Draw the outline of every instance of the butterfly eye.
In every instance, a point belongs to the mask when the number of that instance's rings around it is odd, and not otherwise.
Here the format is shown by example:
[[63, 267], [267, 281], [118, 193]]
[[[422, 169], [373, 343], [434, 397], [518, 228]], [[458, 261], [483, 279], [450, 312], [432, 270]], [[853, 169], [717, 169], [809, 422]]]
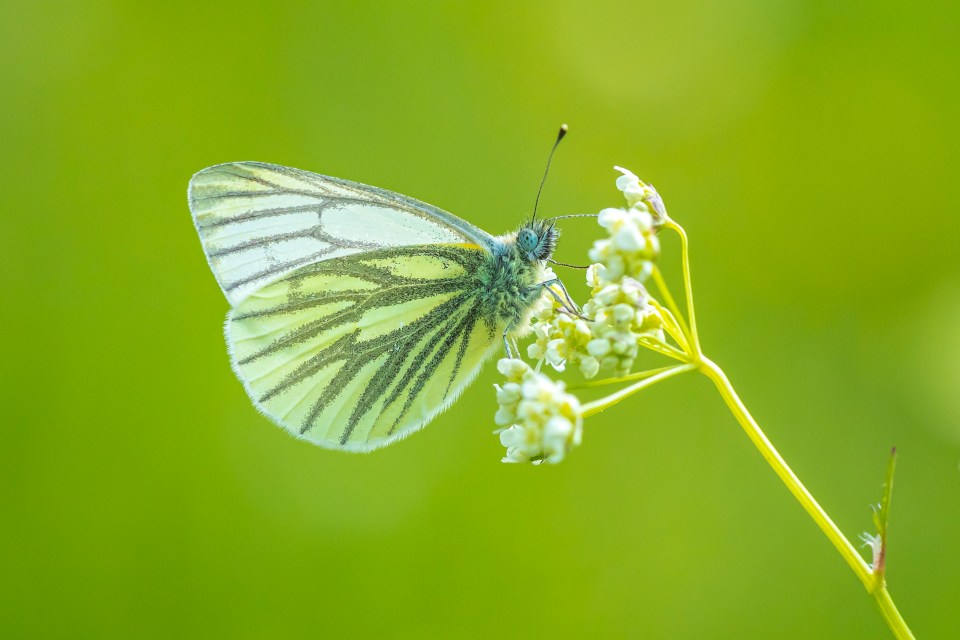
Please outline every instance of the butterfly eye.
[[528, 228], [524, 228], [518, 233], [517, 242], [518, 246], [524, 251], [529, 253], [536, 250], [540, 242], [538, 235], [532, 230]]

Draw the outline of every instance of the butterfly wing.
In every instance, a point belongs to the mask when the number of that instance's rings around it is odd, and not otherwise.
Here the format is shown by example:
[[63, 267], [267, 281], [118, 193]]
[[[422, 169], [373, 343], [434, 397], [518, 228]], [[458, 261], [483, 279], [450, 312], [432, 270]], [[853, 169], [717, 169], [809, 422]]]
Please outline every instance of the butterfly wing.
[[478, 372], [484, 360], [497, 348], [499, 334], [481, 314], [475, 274], [490, 254], [480, 245], [462, 243], [423, 245], [367, 250], [306, 265], [251, 293], [228, 314], [226, 333], [234, 368], [257, 407], [289, 432], [325, 447], [365, 452], [383, 446], [420, 428], [450, 404]]
[[235, 306], [254, 291], [304, 265], [388, 247], [448, 243], [470, 243], [490, 250], [496, 243], [492, 236], [449, 213], [409, 197], [374, 187], [282, 166], [253, 162], [237, 162], [209, 167], [194, 175], [189, 186], [188, 195], [191, 211], [210, 266], [230, 303]]

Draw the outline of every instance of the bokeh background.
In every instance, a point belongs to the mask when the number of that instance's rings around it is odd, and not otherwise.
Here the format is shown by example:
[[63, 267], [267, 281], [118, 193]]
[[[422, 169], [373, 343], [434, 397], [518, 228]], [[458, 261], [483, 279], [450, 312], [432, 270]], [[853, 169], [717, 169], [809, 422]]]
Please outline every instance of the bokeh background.
[[[690, 236], [701, 333], [708, 354], [722, 364], [768, 434], [849, 537], [871, 528], [869, 504], [878, 499], [889, 447], [899, 447], [888, 578], [895, 600], [920, 638], [956, 638], [960, 566], [960, 379], [959, 4], [939, 3], [730, 2], [716, 3], [378, 3], [14, 2], [0, 3], [0, 302], [6, 339], [0, 363], [3, 403], [0, 436], [0, 622], [3, 637], [172, 638], [443, 637], [882, 638], [889, 632], [859, 582], [753, 449], [706, 378], [679, 377], [587, 422], [584, 444], [559, 467], [507, 467], [493, 430], [495, 370], [490, 366], [456, 406], [417, 436], [372, 456], [337, 454], [294, 441], [257, 414], [230, 370], [220, 330], [227, 305], [206, 265], [185, 201], [186, 181], [198, 169], [224, 161], [253, 159], [290, 165], [394, 189], [438, 205], [498, 234], [528, 216], [557, 125], [570, 123], [542, 201], [545, 214], [591, 212], [621, 203], [611, 166], [622, 163], [656, 185]], [[565, 227], [558, 258], [578, 263], [598, 231], [589, 220], [573, 220]], [[677, 273], [676, 243], [667, 239], [664, 266]], [[563, 276], [582, 295], [581, 273]]]

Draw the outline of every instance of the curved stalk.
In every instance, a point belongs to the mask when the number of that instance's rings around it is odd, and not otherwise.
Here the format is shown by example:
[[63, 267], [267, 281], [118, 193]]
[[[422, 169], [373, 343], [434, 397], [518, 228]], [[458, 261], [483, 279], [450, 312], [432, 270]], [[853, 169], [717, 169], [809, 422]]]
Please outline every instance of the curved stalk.
[[684, 353], [691, 353], [695, 352], [690, 343], [687, 336], [684, 332], [683, 326], [669, 309], [665, 308], [652, 297], [649, 302], [657, 311], [663, 321], [663, 329], [674, 341]]
[[[670, 311], [676, 322], [678, 327], [687, 339], [686, 342], [695, 350], [699, 353], [699, 343], [694, 332], [688, 326], [684, 316], [677, 305], [658, 267], [654, 266], [653, 270], [651, 275], [661, 294], [667, 307]], [[685, 278], [685, 288], [687, 288], [687, 282]]]
[[666, 219], [664, 226], [676, 232], [680, 238], [681, 244], [681, 258], [687, 309], [689, 318], [689, 328], [692, 342], [696, 347], [699, 352], [700, 345], [693, 302], [693, 296], [691, 278], [691, 272], [689, 260], [689, 246], [687, 235], [683, 227], [671, 219]]
[[759, 451], [798, 501], [820, 528], [874, 598], [890, 628], [898, 639], [910, 639], [914, 637], [896, 607], [883, 582], [877, 583], [873, 572], [853, 546], [793, 472], [760, 428], [739, 397], [722, 369], [706, 357], [701, 357], [698, 369], [712, 380], [729, 408]]
[[567, 390], [569, 391], [592, 387], [603, 386], [644, 379], [648, 378], [674, 368], [676, 365], [643, 371], [618, 377], [597, 379], [598, 380], [589, 380], [575, 384], [567, 385]]
[[689, 363], [672, 367], [657, 374], [653, 375], [608, 396], [586, 404], [582, 405], [582, 414], [583, 418], [599, 413], [613, 405], [636, 393], [657, 383], [684, 372], [695, 370], [698, 365]]
[[646, 338], [642, 338], [637, 342], [642, 346], [653, 351], [686, 363], [690, 362], [690, 358], [689, 354], [659, 340], [655, 340]]

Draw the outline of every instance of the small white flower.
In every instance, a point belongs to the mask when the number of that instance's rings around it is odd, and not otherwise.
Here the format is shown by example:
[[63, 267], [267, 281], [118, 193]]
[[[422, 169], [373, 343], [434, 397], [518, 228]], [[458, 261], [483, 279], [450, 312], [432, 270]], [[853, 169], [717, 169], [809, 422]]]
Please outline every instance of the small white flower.
[[509, 405], [518, 402], [521, 396], [521, 390], [519, 384], [508, 382], [502, 387], [496, 384], [497, 392], [497, 402], [501, 405]]
[[611, 347], [608, 340], [600, 339], [594, 339], [589, 342], [587, 346], [587, 352], [592, 356], [596, 358], [601, 358], [609, 353]]
[[539, 335], [540, 329], [543, 325], [537, 325], [537, 329], [534, 330], [538, 332], [537, 337], [538, 341], [530, 344], [527, 348], [527, 357], [533, 360], [538, 361], [546, 357], [546, 352], [538, 339], [544, 337]]
[[582, 375], [586, 378], [591, 378], [596, 376], [600, 369], [600, 360], [592, 356], [586, 356], [581, 359], [580, 364], [580, 368]]
[[623, 174], [616, 181], [616, 187], [623, 192], [627, 200], [628, 204], [632, 207], [643, 201], [645, 195], [644, 186], [636, 175], [626, 169], [619, 167], [614, 168]]
[[497, 367], [499, 372], [507, 378], [508, 382], [513, 383], [517, 383], [521, 382], [525, 373], [529, 370], [529, 366], [521, 360], [507, 358], [503, 358], [498, 361]]
[[[529, 346], [527, 351], [528, 357], [538, 360], [544, 360], [559, 372], [565, 370], [567, 364], [578, 364], [584, 354], [584, 347], [592, 337], [591, 330], [587, 322], [564, 312], [556, 312], [548, 318], [540, 317], [534, 327], [535, 343]], [[587, 364], [588, 371], [591, 365]]]
[[647, 244], [646, 240], [639, 228], [635, 225], [623, 225], [613, 237], [613, 242], [617, 249], [628, 252], [639, 251], [645, 248]]
[[655, 215], [657, 224], [667, 219], [667, 213], [661, 197], [653, 186], [645, 184], [633, 172], [618, 166], [613, 167], [622, 174], [616, 181], [617, 188], [622, 191], [629, 205], [633, 208], [642, 202]]
[[622, 223], [626, 217], [625, 210], [618, 208], [605, 208], [600, 211], [597, 218], [598, 224], [608, 230], [612, 228], [616, 225]]
[[496, 424], [506, 427], [497, 431], [502, 445], [507, 449], [503, 462], [557, 463], [562, 461], [571, 448], [580, 444], [582, 436], [582, 419], [579, 402], [575, 397], [567, 393], [562, 382], [554, 382], [544, 375], [532, 369], [523, 360], [503, 358], [498, 363], [498, 370], [509, 379], [503, 386], [497, 386], [497, 399], [500, 406], [495, 417]]

